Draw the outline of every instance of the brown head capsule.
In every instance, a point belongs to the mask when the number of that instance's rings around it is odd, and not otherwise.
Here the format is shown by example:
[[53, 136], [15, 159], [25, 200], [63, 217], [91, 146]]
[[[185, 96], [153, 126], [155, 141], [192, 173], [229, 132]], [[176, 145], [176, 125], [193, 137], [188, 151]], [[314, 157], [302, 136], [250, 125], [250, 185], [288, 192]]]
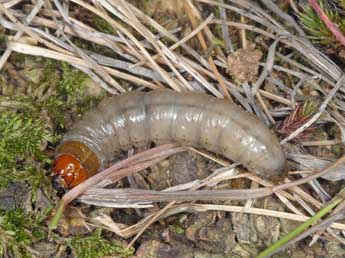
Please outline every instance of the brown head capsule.
[[96, 173], [99, 167], [99, 162], [97, 156], [84, 144], [80, 142], [74, 141], [67, 141], [58, 147], [57, 156], [54, 162], [54, 166], [52, 170], [56, 176], [58, 186], [64, 189], [70, 189], [76, 186], [84, 181]]
[[58, 181], [60, 185], [64, 188], [72, 188], [87, 179], [87, 173], [80, 161], [71, 154], [62, 154], [55, 159], [55, 163], [53, 169], [54, 173], [59, 176], [58, 177]]

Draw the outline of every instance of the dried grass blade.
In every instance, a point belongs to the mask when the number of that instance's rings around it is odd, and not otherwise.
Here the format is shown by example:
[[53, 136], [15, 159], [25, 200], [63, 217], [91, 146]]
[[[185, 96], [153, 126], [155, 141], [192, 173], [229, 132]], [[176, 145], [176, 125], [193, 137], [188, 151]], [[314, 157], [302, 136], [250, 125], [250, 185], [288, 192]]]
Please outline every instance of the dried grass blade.
[[[30, 24], [32, 20], [37, 14], [40, 10], [44, 3], [44, 1], [42, 0], [38, 0], [35, 6], [27, 17], [25, 18], [24, 25], [26, 25]], [[11, 51], [8, 47], [3, 54], [0, 59], [0, 71], [6, 62], [11, 53]], [[15, 34], [14, 39], [15, 40], [17, 40], [22, 36], [23, 32], [24, 31], [19, 31]], [[6, 7], [2, 4], [0, 4], [0, 10], [3, 12], [7, 12], [7, 11]]]

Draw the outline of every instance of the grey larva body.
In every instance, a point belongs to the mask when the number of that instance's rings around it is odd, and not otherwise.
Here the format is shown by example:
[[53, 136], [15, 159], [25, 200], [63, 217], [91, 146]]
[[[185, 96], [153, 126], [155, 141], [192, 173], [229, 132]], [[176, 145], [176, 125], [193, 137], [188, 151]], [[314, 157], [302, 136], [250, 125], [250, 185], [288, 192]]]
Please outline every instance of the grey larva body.
[[189, 92], [179, 93], [171, 91], [152, 91], [147, 93], [139, 92], [131, 92], [105, 99], [98, 106], [96, 110], [88, 111], [82, 120], [78, 121], [64, 137], [63, 142], [72, 140], [84, 143], [96, 154], [100, 161], [102, 169], [106, 166], [108, 161], [112, 159], [115, 153], [121, 150], [127, 150], [133, 146], [138, 147], [147, 146], [151, 141], [157, 144], [170, 143], [177, 143], [181, 145], [202, 148], [221, 155], [234, 161], [241, 163], [250, 170], [265, 177], [276, 176], [281, 174], [285, 166], [285, 157], [277, 138], [258, 118], [225, 99], [218, 99], [204, 94]]

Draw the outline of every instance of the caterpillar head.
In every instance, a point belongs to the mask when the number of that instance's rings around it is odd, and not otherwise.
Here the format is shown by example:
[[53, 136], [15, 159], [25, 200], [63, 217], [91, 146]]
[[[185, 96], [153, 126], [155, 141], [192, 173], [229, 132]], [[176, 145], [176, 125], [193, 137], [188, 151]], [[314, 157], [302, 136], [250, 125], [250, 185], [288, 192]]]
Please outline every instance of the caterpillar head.
[[97, 172], [100, 166], [98, 158], [95, 153], [90, 150], [85, 144], [77, 141], [66, 141], [58, 146], [57, 151], [57, 155], [55, 159], [54, 165], [52, 170], [54, 174], [53, 181], [53, 186], [58, 190], [70, 189], [76, 186], [84, 181]]
[[58, 156], [55, 160], [53, 170], [55, 174], [54, 180], [54, 184], [59, 187], [66, 189], [70, 189], [74, 187], [87, 179], [87, 172], [79, 160], [71, 154], [63, 154]]

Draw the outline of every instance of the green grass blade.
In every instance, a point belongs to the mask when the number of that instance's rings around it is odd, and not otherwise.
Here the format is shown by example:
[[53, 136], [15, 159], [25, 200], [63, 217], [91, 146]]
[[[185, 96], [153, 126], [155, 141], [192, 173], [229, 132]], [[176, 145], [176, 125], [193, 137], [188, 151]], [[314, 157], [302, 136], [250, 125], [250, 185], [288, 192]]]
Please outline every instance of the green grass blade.
[[339, 198], [335, 198], [332, 202], [328, 204], [312, 217], [308, 220], [303, 223], [285, 236], [263, 251], [256, 257], [258, 258], [262, 258], [267, 257], [271, 254], [276, 250], [294, 238], [300, 234], [311, 225], [318, 221], [318, 220], [324, 216], [340, 203], [343, 200]]

